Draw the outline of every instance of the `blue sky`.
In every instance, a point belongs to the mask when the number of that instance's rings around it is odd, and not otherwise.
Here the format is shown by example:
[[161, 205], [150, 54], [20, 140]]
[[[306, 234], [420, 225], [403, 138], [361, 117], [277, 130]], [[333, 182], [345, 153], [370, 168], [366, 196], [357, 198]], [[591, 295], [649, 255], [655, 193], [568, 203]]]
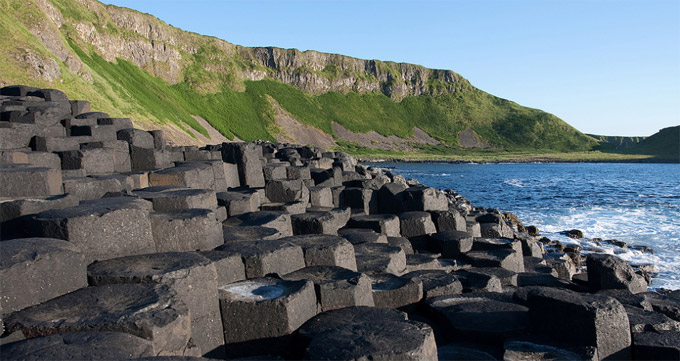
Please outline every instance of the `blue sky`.
[[611, 0], [480, 0], [460, 1], [426, 0], [414, 1], [384, 0], [108, 0], [104, 3], [127, 7], [151, 14], [176, 27], [202, 34], [215, 36], [235, 44], [247, 46], [272, 46], [336, 53], [362, 58], [414, 63], [434, 68], [455, 70], [479, 88], [494, 95], [555, 114], [584, 133], [649, 136], [662, 128], [680, 124], [680, 0], [647, 0], [643, 1]]

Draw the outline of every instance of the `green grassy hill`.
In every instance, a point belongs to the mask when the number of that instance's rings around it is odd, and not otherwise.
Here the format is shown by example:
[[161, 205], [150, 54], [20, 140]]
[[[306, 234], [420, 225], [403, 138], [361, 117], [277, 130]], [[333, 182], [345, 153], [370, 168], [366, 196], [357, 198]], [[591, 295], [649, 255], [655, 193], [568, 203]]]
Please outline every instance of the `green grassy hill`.
[[[594, 139], [581, 133], [554, 115], [496, 97], [476, 88], [460, 75], [450, 71], [429, 69], [415, 65], [350, 58], [341, 55], [272, 48], [250, 48], [237, 46], [222, 40], [177, 29], [147, 14], [103, 4], [93, 0], [0, 0], [0, 52], [0, 85], [22, 84], [63, 90], [73, 99], [84, 99], [92, 102], [93, 109], [131, 118], [136, 122], [162, 127], [169, 123], [205, 134], [204, 130], [191, 116], [201, 116], [228, 138], [273, 140], [280, 130], [274, 120], [274, 109], [268, 98], [272, 98], [295, 119], [334, 136], [332, 122], [337, 123], [354, 132], [375, 131], [382, 135], [409, 138], [416, 126], [444, 144], [437, 149], [461, 149], [457, 134], [469, 128], [493, 149], [508, 151], [555, 152], [588, 151], [598, 144]], [[339, 143], [349, 149], [357, 149], [350, 144]]]
[[658, 132], [651, 136], [646, 138], [627, 151], [633, 154], [646, 154], [655, 155], [657, 160], [663, 160], [680, 162], [680, 126], [675, 126], [662, 129]]

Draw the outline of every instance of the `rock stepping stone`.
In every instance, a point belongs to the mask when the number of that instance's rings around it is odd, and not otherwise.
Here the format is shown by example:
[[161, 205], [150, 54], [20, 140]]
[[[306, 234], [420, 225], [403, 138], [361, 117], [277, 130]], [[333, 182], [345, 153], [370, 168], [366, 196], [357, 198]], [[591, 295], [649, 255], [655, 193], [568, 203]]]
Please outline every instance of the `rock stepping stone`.
[[432, 328], [426, 324], [420, 322], [405, 320], [405, 314], [395, 310], [365, 307], [351, 307], [327, 312], [313, 318], [300, 328], [299, 334], [302, 339], [309, 342], [304, 351], [304, 359], [316, 360], [325, 359], [364, 360], [435, 360], [437, 356], [437, 349]]
[[207, 251], [199, 252], [197, 253], [213, 262], [217, 276], [217, 285], [219, 286], [239, 281], [246, 279], [245, 266], [240, 255], [236, 254], [231, 254], [227, 252], [218, 251], [212, 250], [214, 251]]
[[438, 347], [438, 360], [450, 360], [473, 361], [494, 361], [498, 360], [497, 358], [488, 353], [466, 345], [449, 344], [447, 345]]
[[79, 201], [77, 198], [69, 194], [61, 194], [61, 195], [38, 197], [34, 197], [1, 201], [0, 199], [0, 222], [3, 222], [21, 217], [26, 215], [39, 213], [45, 211], [53, 209], [61, 209], [78, 205]]
[[150, 202], [129, 197], [116, 197], [82, 202], [77, 206], [61, 209], [49, 210], [33, 216], [28, 220], [29, 226], [33, 234], [40, 237], [64, 239], [76, 245], [84, 255], [87, 263], [97, 260], [102, 260], [130, 255], [139, 254], [153, 253], [155, 248], [150, 218], [150, 213], [152, 206]]
[[46, 238], [25, 238], [3, 241], [0, 245], [0, 308], [0, 313], [8, 313], [20, 310], [43, 302], [87, 286], [86, 265], [85, 258], [74, 244], [63, 240]]
[[400, 223], [399, 219], [396, 215], [380, 214], [360, 215], [353, 215], [347, 225], [352, 228], [362, 228], [371, 229], [378, 233], [384, 234], [390, 237], [400, 237]]
[[229, 217], [232, 217], [252, 212], [257, 212], [261, 204], [259, 193], [255, 191], [236, 191], [220, 192], [216, 194], [217, 198], [218, 204], [227, 207]]
[[98, 287], [87, 287], [11, 314], [4, 320], [6, 332], [21, 332], [27, 338], [31, 338], [62, 333], [108, 331], [128, 333], [149, 340], [154, 355], [183, 355], [187, 350], [191, 332], [189, 312], [184, 303], [166, 285], [138, 284], [117, 284]]
[[460, 270], [455, 272], [463, 287], [465, 292], [503, 292], [503, 287], [500, 278], [491, 272], [475, 272], [480, 268], [475, 268], [471, 269]]
[[374, 302], [371, 290], [371, 279], [366, 274], [335, 266], [315, 266], [304, 268], [294, 272], [284, 275], [282, 279], [289, 280], [308, 280], [313, 282], [316, 292], [321, 312], [325, 312], [330, 310], [352, 306], [374, 306]]
[[313, 207], [334, 207], [333, 196], [332, 192], [330, 187], [320, 187], [314, 186], [308, 188], [310, 193], [310, 205]]
[[455, 231], [467, 231], [467, 224], [465, 218], [456, 210], [448, 209], [450, 210], [438, 211], [431, 211], [432, 218], [438, 232]]
[[465, 297], [450, 295], [431, 298], [427, 298], [427, 304], [433, 311], [444, 319], [452, 332], [451, 336], [457, 339], [466, 339], [472, 342], [501, 343], [510, 336], [516, 337], [528, 331], [528, 308], [518, 304], [490, 299], [482, 297]]
[[466, 259], [473, 267], [498, 267], [518, 273], [524, 272], [524, 260], [521, 253], [511, 249], [499, 249], [495, 250], [487, 250], [471, 251], [466, 254]]
[[406, 255], [406, 268], [407, 272], [422, 270], [442, 270], [448, 272], [458, 269], [456, 261], [439, 258], [440, 254], [419, 253], [417, 254], [410, 254]]
[[259, 226], [271, 228], [278, 230], [283, 238], [284, 237], [293, 236], [293, 233], [290, 214], [278, 211], [259, 211], [255, 212], [252, 212], [240, 215], [236, 217], [230, 218], [223, 224], [229, 226]]
[[448, 211], [448, 200], [443, 191], [429, 187], [419, 186], [411, 187], [403, 191], [403, 195], [407, 209], [410, 211]]
[[150, 214], [150, 218], [156, 252], [176, 252], [189, 251], [210, 250], [224, 243], [221, 223], [217, 212], [209, 209], [183, 209], [175, 211], [155, 212]]
[[209, 189], [195, 189], [172, 186], [157, 186], [153, 187], [149, 187], [133, 191], [132, 194], [143, 199], [151, 201], [155, 211], [173, 211], [196, 208], [216, 210], [217, 206], [217, 200], [215, 192]]
[[338, 231], [338, 234], [347, 240], [354, 245], [358, 245], [364, 243], [381, 243], [385, 244], [388, 243], [387, 237], [370, 229], [345, 228]]
[[324, 234], [333, 235], [337, 234], [338, 230], [345, 225], [342, 219], [340, 219], [330, 212], [324, 211], [306, 211], [308, 212], [291, 215], [292, 228], [295, 235], [314, 234]]
[[406, 271], [407, 261], [404, 251], [399, 247], [392, 246], [384, 243], [362, 243], [354, 245], [354, 250], [356, 257], [356, 262], [358, 271], [363, 272], [379, 272], [390, 273], [396, 275], [401, 275]]
[[0, 347], [0, 352], [5, 360], [32, 360], [36, 361], [43, 360], [120, 360], [154, 356], [151, 343], [149, 340], [129, 334], [120, 332], [77, 332], [33, 338], [13, 343]]
[[588, 286], [594, 291], [605, 289], [626, 289], [635, 294], [647, 291], [647, 283], [643, 276], [635, 273], [630, 265], [616, 256], [603, 254], [590, 254], [586, 261], [586, 265], [588, 272]]
[[246, 277], [249, 279], [254, 278], [260, 278], [272, 274], [284, 275], [296, 271], [305, 267], [305, 260], [302, 248], [298, 245], [289, 242], [278, 240], [270, 240], [266, 241], [241, 241], [228, 243], [214, 249], [228, 254], [240, 256], [245, 266]]
[[680, 359], [680, 335], [680, 331], [675, 330], [671, 331], [650, 331], [633, 334], [633, 358], [639, 360], [676, 360]]
[[192, 332], [192, 338], [203, 354], [208, 353], [224, 344], [220, 319], [217, 291], [218, 286], [215, 265], [208, 259], [196, 253], [182, 253], [174, 252], [116, 258], [90, 264], [87, 269], [89, 283], [93, 286], [99, 286], [122, 283], [153, 283], [167, 285], [182, 300], [189, 310]]
[[225, 162], [237, 165], [240, 183], [242, 186], [255, 187], [265, 187], [265, 182], [261, 160], [263, 156], [262, 147], [253, 143], [223, 143], [221, 148], [222, 160]]
[[220, 286], [219, 291], [219, 299], [225, 340], [227, 344], [267, 338], [277, 337], [289, 334], [297, 329], [305, 322], [317, 314], [317, 303], [316, 296], [312, 282], [302, 280], [296, 281], [288, 281], [267, 277], [247, 280]]
[[278, 239], [283, 237], [277, 229], [258, 226], [223, 226], [223, 235], [224, 243], [227, 243], [239, 241], [272, 240]]
[[207, 189], [214, 189], [214, 173], [211, 165], [201, 162], [187, 162], [174, 167], [153, 171], [149, 175], [149, 181], [151, 186], [181, 186], [190, 188]]
[[434, 224], [432, 221], [430, 213], [421, 211], [412, 211], [398, 214], [400, 221], [401, 235], [408, 238], [428, 234], [436, 233], [436, 229]]
[[403, 278], [416, 280], [422, 282], [423, 286], [424, 296], [426, 298], [439, 296], [459, 294], [463, 292], [463, 286], [456, 275], [439, 270], [423, 270], [410, 272], [402, 276]]
[[417, 303], [422, 299], [424, 294], [422, 281], [416, 278], [404, 278], [388, 273], [371, 273], [369, 275], [372, 280], [372, 290], [374, 302], [376, 307], [389, 308], [398, 308]]
[[445, 231], [433, 234], [430, 236], [435, 242], [443, 257], [446, 258], [457, 258], [462, 256], [472, 250], [473, 242], [473, 236], [469, 232], [454, 230]]
[[30, 167], [18, 165], [4, 165], [0, 164], [0, 184], [4, 185], [0, 189], [0, 197], [39, 197], [63, 194], [62, 177], [61, 170], [42, 167]]
[[357, 271], [357, 260], [355, 256], [355, 247], [342, 237], [330, 235], [299, 235], [291, 237], [281, 238], [280, 241], [287, 242], [298, 245], [302, 248], [306, 267], [319, 266], [336, 266], [348, 269], [353, 271]]
[[[534, 289], [528, 293], [527, 302], [529, 309], [529, 322], [533, 331], [560, 340], [569, 339], [571, 344], [595, 347], [600, 359], [614, 358], [623, 359], [631, 359], [631, 332], [625, 308], [614, 298], [603, 296], [580, 294], [576, 292], [542, 287]], [[575, 329], [581, 330], [574, 334]]]
[[509, 341], [504, 343], [504, 350], [503, 359], [508, 361], [541, 360], [554, 360], [575, 361], [582, 360], [582, 357], [575, 353], [566, 350], [551, 346], [537, 344], [525, 341]]

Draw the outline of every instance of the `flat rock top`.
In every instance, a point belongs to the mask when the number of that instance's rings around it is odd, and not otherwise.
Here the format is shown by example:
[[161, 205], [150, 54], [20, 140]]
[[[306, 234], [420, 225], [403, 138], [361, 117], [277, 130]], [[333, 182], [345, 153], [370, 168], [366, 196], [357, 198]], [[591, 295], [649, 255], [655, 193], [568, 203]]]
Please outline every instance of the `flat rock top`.
[[472, 234], [464, 231], [450, 230], [451, 231], [446, 231], [432, 234], [431, 237], [439, 241], [444, 241], [457, 240], [469, 238], [472, 238]]
[[362, 243], [354, 245], [355, 253], [358, 255], [379, 255], [390, 256], [388, 255], [403, 253], [402, 248], [395, 246], [390, 245], [386, 243]]
[[264, 224], [270, 222], [282, 219], [289, 217], [288, 213], [281, 211], [258, 211], [256, 212], [251, 212], [240, 215], [236, 217], [230, 218], [227, 223], [236, 225], [245, 226], [256, 226]]
[[187, 162], [185, 163], [177, 164], [176, 166], [155, 171], [152, 173], [159, 174], [171, 174], [180, 173], [193, 170], [197, 170], [210, 169], [212, 166], [204, 162]]
[[395, 215], [391, 214], [369, 214], [371, 215], [357, 214], [359, 215], [354, 215], [350, 218], [356, 222], [376, 222], [394, 220], [395, 220], [399, 218]]
[[387, 273], [380, 273], [376, 274], [369, 274], [372, 281], [372, 289], [375, 291], [387, 291], [397, 289], [402, 287], [409, 283], [420, 283], [420, 281], [416, 279], [410, 279], [404, 278]]
[[359, 280], [363, 277], [367, 277], [365, 274], [353, 271], [337, 266], [314, 266], [310, 267], [307, 267], [283, 276], [284, 279], [291, 280], [310, 280], [317, 284], [332, 283], [340, 281], [348, 282], [355, 285], [359, 283]]
[[188, 315], [188, 311], [184, 303], [179, 300], [167, 286], [144, 284], [116, 284], [96, 287], [87, 287], [12, 314], [4, 320], [7, 332], [22, 331], [27, 338], [51, 334], [56, 331], [60, 333], [100, 329], [100, 330], [125, 329], [129, 333], [148, 339], [152, 338], [152, 327], [162, 327], [173, 322], [179, 317]]
[[118, 279], [130, 279], [139, 280], [143, 282], [151, 282], [161, 277], [166, 278], [181, 278], [185, 277], [191, 268], [206, 266], [212, 262], [198, 253], [184, 252], [168, 252], [166, 253], [158, 253], [129, 256], [106, 260], [92, 263], [88, 267], [88, 276], [91, 280]]
[[406, 320], [406, 316], [402, 312], [390, 309], [363, 307], [349, 307], [339, 310], [326, 312], [311, 319], [298, 330], [300, 336], [311, 341], [307, 348], [305, 357], [311, 359], [402, 359], [412, 352], [417, 352], [413, 359], [418, 359], [429, 352], [435, 353], [432, 329], [424, 323]]
[[299, 245], [303, 248], [326, 248], [326, 247], [346, 244], [350, 244], [347, 240], [341, 237], [332, 235], [318, 234], [311, 234], [307, 235], [300, 235], [278, 239], [281, 241], [284, 241]]
[[151, 212], [152, 208], [152, 204], [144, 200], [131, 197], [114, 197], [112, 198], [105, 198], [89, 201], [83, 201], [77, 206], [61, 209], [50, 210], [42, 212], [35, 216], [38, 220], [53, 220], [73, 218], [96, 215], [101, 216], [115, 211], [127, 209], [133, 209]]
[[279, 231], [273, 228], [258, 226], [239, 226], [231, 227], [227, 226], [223, 227], [223, 231], [225, 243], [229, 242], [244, 241], [249, 241], [266, 240], [275, 237], [279, 234]]
[[166, 218], [174, 220], [181, 219], [191, 219], [197, 217], [205, 217], [214, 212], [210, 209], [190, 208], [192, 209], [171, 210], [159, 212], [154, 212], [150, 215], [155, 219], [162, 218]]
[[68, 252], [80, 254], [79, 248], [71, 243], [63, 240], [48, 238], [24, 238], [22, 239], [15, 239], [1, 242], [1, 246], [2, 252], [0, 252], [0, 269], [6, 269], [13, 266], [29, 262], [34, 262], [42, 259], [49, 260], [54, 253], [59, 253]]
[[312, 338], [317, 335], [325, 333], [344, 325], [381, 322], [396, 322], [405, 321], [407, 317], [406, 313], [394, 309], [370, 307], [366, 306], [354, 306], [326, 312], [320, 314], [306, 322], [299, 330], [299, 334], [303, 337], [308, 338]]
[[285, 241], [277, 240], [263, 240], [259, 241], [241, 241], [231, 242], [218, 247], [214, 250], [245, 257], [250, 257], [267, 253], [271, 253], [288, 248], [300, 248], [300, 246]]
[[12, 360], [33, 360], [37, 361], [48, 360], [120, 360], [133, 358], [154, 356], [150, 341], [130, 334], [118, 332], [77, 332], [57, 335], [53, 335], [29, 339], [2, 346], [1, 352], [3, 359]]
[[233, 301], [250, 302], [259, 302], [276, 299], [297, 292], [305, 286], [308, 282], [304, 281], [287, 281], [268, 277], [235, 282], [219, 288], [219, 294], [221, 299], [228, 299]]
[[188, 188], [171, 186], [156, 186], [152, 187], [149, 187], [133, 191], [132, 193], [137, 196], [145, 199], [164, 198], [174, 198], [194, 196], [214, 193], [214, 191], [207, 189]]
[[425, 219], [423, 218], [430, 219], [431, 216], [430, 213], [422, 211], [411, 211], [409, 212], [405, 212], [398, 214], [399, 219], [402, 220]]

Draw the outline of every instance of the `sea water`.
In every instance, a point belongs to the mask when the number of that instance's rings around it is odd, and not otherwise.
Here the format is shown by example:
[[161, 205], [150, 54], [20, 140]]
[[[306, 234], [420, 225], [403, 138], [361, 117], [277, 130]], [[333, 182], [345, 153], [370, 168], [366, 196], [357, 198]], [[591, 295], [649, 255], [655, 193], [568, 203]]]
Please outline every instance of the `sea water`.
[[[452, 189], [466, 198], [474, 205], [515, 213], [524, 225], [536, 225], [543, 236], [571, 244], [579, 244], [586, 252], [601, 252], [615, 254], [634, 265], [652, 264], [657, 269], [650, 288], [680, 289], [680, 164], [580, 163], [490, 164], [406, 163], [375, 163], [370, 165], [388, 169], [407, 178], [413, 178], [425, 185], [442, 189]], [[653, 249], [653, 253], [592, 241], [593, 238], [621, 240], [631, 246], [646, 246]], [[562, 235], [558, 232], [577, 228], [583, 231], [585, 239], [576, 241]]]

